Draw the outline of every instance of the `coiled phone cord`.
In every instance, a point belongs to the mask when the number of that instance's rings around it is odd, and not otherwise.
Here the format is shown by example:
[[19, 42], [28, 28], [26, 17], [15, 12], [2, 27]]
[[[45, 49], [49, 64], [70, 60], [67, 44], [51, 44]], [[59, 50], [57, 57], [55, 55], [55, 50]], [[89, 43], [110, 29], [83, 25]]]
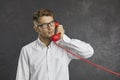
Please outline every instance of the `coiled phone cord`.
[[59, 45], [55, 42], [55, 44], [59, 47], [63, 49], [69, 53], [74, 56], [80, 60], [81, 60], [95, 67], [105, 71], [112, 74], [120, 77], [120, 73], [113, 71], [100, 65], [94, 63], [84, 58], [79, 55], [78, 55], [71, 51]]

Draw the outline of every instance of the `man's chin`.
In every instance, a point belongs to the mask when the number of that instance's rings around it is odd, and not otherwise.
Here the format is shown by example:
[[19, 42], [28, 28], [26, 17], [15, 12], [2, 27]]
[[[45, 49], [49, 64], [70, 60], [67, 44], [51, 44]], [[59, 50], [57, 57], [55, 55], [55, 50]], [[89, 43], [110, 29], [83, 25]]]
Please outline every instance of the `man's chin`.
[[53, 35], [50, 35], [47, 37], [52, 38]]
[[51, 37], [55, 34], [49, 34], [49, 37]]

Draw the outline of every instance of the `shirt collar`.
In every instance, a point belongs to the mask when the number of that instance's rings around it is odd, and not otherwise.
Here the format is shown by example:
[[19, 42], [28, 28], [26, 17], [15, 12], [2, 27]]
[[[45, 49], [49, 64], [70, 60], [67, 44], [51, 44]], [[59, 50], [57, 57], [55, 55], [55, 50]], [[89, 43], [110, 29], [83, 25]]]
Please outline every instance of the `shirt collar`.
[[[46, 45], [38, 38], [37, 40], [38, 46], [41, 46], [42, 48], [46, 48]], [[49, 48], [53, 47], [54, 43], [52, 40], [51, 42], [48, 46], [48, 48]]]

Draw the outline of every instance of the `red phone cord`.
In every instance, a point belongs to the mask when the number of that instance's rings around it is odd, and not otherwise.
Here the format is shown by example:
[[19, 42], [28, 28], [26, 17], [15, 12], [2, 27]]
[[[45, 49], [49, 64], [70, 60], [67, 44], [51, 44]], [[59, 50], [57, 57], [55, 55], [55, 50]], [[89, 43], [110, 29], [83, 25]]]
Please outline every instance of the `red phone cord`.
[[120, 73], [113, 71], [100, 65], [94, 63], [84, 58], [79, 55], [78, 55], [71, 51], [61, 46], [56, 43], [55, 43], [57, 46], [63, 49], [72, 55], [81, 60], [95, 67], [105, 71], [112, 74], [120, 77]]

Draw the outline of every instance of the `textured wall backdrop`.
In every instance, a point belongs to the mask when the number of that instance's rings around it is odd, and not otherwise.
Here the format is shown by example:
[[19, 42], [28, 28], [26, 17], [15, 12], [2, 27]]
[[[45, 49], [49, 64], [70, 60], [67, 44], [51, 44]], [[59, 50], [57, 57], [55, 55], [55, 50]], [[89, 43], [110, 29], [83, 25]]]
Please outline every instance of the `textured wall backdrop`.
[[[1, 0], [0, 3], [0, 80], [15, 80], [16, 71], [18, 58], [19, 57], [20, 49], [26, 44], [36, 39], [38, 35], [34, 32], [33, 27], [32, 18], [33, 12], [39, 9], [44, 8], [48, 8], [54, 10], [56, 14], [56, 20], [57, 20], [62, 24], [63, 24], [67, 35], [72, 38], [75, 38], [80, 39], [89, 43], [94, 47], [95, 53], [89, 60], [94, 62], [95, 63], [103, 66], [117, 72], [120, 72], [120, 20], [120, 0]], [[111, 74], [94, 67], [80, 60], [74, 60], [70, 63], [69, 67], [70, 73], [70, 80], [120, 80], [120, 77]]]

